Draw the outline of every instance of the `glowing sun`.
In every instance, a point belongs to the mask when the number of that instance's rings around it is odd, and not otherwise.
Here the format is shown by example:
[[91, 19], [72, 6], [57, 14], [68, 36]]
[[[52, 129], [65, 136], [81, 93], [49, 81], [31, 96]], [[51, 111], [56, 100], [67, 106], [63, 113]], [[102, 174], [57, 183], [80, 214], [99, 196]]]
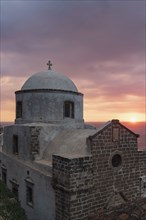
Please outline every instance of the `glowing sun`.
[[132, 123], [136, 123], [137, 122], [137, 118], [134, 116], [130, 118], [130, 122]]

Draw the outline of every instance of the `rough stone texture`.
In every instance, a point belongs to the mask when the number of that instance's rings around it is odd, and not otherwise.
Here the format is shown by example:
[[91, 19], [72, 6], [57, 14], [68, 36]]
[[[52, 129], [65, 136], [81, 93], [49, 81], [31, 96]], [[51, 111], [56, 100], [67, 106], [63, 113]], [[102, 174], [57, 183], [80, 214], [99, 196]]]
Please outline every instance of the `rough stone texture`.
[[[145, 189], [141, 182], [145, 180], [146, 169], [145, 158], [145, 152], [139, 152], [137, 149], [137, 138], [138, 136], [119, 123], [116, 119], [112, 121], [94, 135], [89, 137], [87, 141], [88, 145], [91, 149], [91, 156], [79, 158], [67, 158], [59, 156], [53, 156], [53, 185], [55, 190], [56, 200], [56, 219], [72, 220], [87, 219], [97, 215], [98, 211], [101, 209], [109, 209], [125, 203], [128, 201], [132, 201], [143, 195], [142, 193]], [[115, 154], [121, 155], [122, 163], [117, 167], [113, 167], [112, 163], [112, 159]], [[112, 132], [115, 128], [119, 131], [118, 135]]]
[[[83, 95], [77, 92], [76, 88], [70, 80], [64, 81], [65, 78], [61, 76], [56, 76], [51, 84], [48, 79], [48, 75], [40, 74], [34, 76], [24, 84], [22, 90], [16, 92], [17, 117], [14, 125], [9, 126], [4, 129], [4, 140], [0, 147], [0, 177], [12, 191], [12, 183], [17, 183], [18, 189], [18, 197], [30, 220], [88, 220], [96, 217], [101, 210], [110, 210], [140, 197], [146, 197], [146, 157], [145, 152], [138, 152], [137, 147], [137, 135], [125, 127], [116, 120], [112, 120], [99, 129], [95, 130], [88, 126], [84, 125], [83, 116]], [[33, 186], [33, 193], [32, 197], [34, 202], [33, 207], [26, 203], [26, 195], [28, 192], [26, 185], [29, 181]], [[72, 108], [65, 108], [69, 112], [64, 115], [64, 102], [72, 103]], [[126, 218], [126, 214], [121, 213], [120, 219]], [[63, 80], [61, 85], [59, 79]]]
[[53, 185], [55, 190], [56, 200], [56, 220], [64, 219], [70, 219], [68, 220], [77, 219], [83, 219], [88, 216], [88, 213], [91, 207], [92, 193], [91, 194], [93, 187], [92, 168], [93, 170], [92, 164], [92, 160], [91, 156], [87, 156], [82, 158], [65, 158], [60, 156], [54, 155], [53, 158]]
[[143, 199], [138, 199], [131, 202], [128, 202], [125, 204], [110, 210], [106, 210], [102, 209], [97, 215], [89, 219], [92, 220], [145, 220], [146, 218], [146, 200], [145, 198]]
[[33, 154], [37, 154], [41, 151], [40, 150], [39, 137], [38, 139], [40, 132], [40, 128], [38, 127], [31, 127], [31, 151]]
[[25, 126], [18, 125], [14, 125], [8, 126], [4, 128], [4, 132], [3, 139], [4, 139], [3, 152], [5, 152], [11, 155], [15, 155], [13, 153], [13, 137], [15, 134], [18, 138], [18, 153], [17, 158], [22, 159], [32, 160], [34, 154], [39, 154], [40, 152], [40, 144], [39, 137], [42, 126], [34, 126], [31, 124], [27, 125], [23, 125]]
[[[22, 125], [17, 124], [10, 126], [4, 128], [4, 142], [3, 151], [0, 156], [2, 162], [1, 167], [5, 167], [7, 171], [8, 186], [11, 190], [10, 180], [16, 179], [19, 185], [19, 198], [22, 202], [22, 205], [28, 214], [30, 219], [40, 220], [42, 216], [49, 216], [43, 218], [46, 220], [88, 220], [96, 217], [101, 210], [109, 210], [120, 205], [125, 205], [126, 203], [134, 200], [141, 196], [146, 196], [146, 166], [145, 162], [146, 158], [145, 152], [137, 151], [137, 135], [125, 127], [116, 120], [106, 123], [102, 128], [96, 130], [88, 129], [62, 129], [62, 126], [37, 123], [24, 124]], [[33, 210], [25, 204], [25, 187], [24, 185], [28, 170], [31, 171], [31, 178], [35, 184], [35, 205]], [[12, 148], [13, 135], [17, 135], [19, 144], [19, 155], [13, 155]], [[112, 159], [115, 154], [121, 155], [122, 161], [118, 167], [113, 167], [112, 163]], [[47, 209], [44, 212], [44, 207], [40, 203], [40, 193]], [[58, 151], [59, 155], [54, 155], [52, 164], [50, 156]], [[47, 206], [49, 200], [54, 206]], [[45, 186], [49, 183], [49, 188], [47, 192]], [[52, 169], [51, 165], [53, 166], [53, 179], [51, 173]]]
[[[93, 207], [93, 211], [96, 212], [100, 208], [106, 207], [110, 201], [107, 200], [111, 198], [113, 193], [121, 193], [125, 199], [132, 200], [137, 198], [140, 194], [140, 177], [145, 175], [145, 169], [146, 167], [144, 162], [145, 158], [145, 152], [138, 152], [137, 147], [137, 136], [126, 128], [120, 124], [113, 121], [112, 123], [96, 135], [90, 138], [91, 151], [93, 156], [93, 172], [94, 184]], [[122, 165], [119, 167], [113, 167], [111, 160], [113, 155], [117, 153], [121, 155], [122, 159]], [[114, 127], [119, 127], [119, 141], [112, 141], [112, 132]], [[117, 204], [117, 202], [114, 203]]]

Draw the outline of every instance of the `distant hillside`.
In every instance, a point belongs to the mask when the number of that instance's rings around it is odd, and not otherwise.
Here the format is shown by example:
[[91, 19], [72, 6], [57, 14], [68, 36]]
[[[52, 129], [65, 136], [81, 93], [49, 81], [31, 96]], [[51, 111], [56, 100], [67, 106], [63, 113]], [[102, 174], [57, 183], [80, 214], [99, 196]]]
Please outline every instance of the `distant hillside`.
[[10, 190], [6, 188], [5, 184], [0, 181], [0, 220], [27, 220], [24, 210], [21, 208], [19, 203]]

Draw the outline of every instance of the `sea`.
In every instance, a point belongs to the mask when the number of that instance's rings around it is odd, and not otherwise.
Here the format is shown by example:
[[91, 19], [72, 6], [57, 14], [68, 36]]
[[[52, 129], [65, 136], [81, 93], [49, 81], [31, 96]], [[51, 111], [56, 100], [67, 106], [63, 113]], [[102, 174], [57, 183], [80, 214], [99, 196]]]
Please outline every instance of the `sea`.
[[[136, 123], [128, 122], [119, 122], [125, 126], [133, 132], [140, 135], [138, 139], [138, 148], [139, 150], [143, 149], [141, 150], [146, 150], [146, 122], [134, 122]], [[86, 122], [86, 123], [94, 126], [98, 128], [99, 128], [106, 122]], [[12, 122], [1, 122], [2, 127], [7, 126], [13, 124]]]

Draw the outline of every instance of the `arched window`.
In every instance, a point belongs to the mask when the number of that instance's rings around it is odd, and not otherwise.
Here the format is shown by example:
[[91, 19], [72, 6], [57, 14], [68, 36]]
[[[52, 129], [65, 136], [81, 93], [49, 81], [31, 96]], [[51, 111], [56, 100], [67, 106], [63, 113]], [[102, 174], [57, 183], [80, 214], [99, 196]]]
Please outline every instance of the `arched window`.
[[117, 154], [115, 154], [112, 158], [112, 166], [115, 167], [119, 167], [122, 163], [122, 159], [121, 155]]
[[74, 118], [74, 103], [70, 101], [65, 101], [64, 104], [64, 117], [73, 118]]

